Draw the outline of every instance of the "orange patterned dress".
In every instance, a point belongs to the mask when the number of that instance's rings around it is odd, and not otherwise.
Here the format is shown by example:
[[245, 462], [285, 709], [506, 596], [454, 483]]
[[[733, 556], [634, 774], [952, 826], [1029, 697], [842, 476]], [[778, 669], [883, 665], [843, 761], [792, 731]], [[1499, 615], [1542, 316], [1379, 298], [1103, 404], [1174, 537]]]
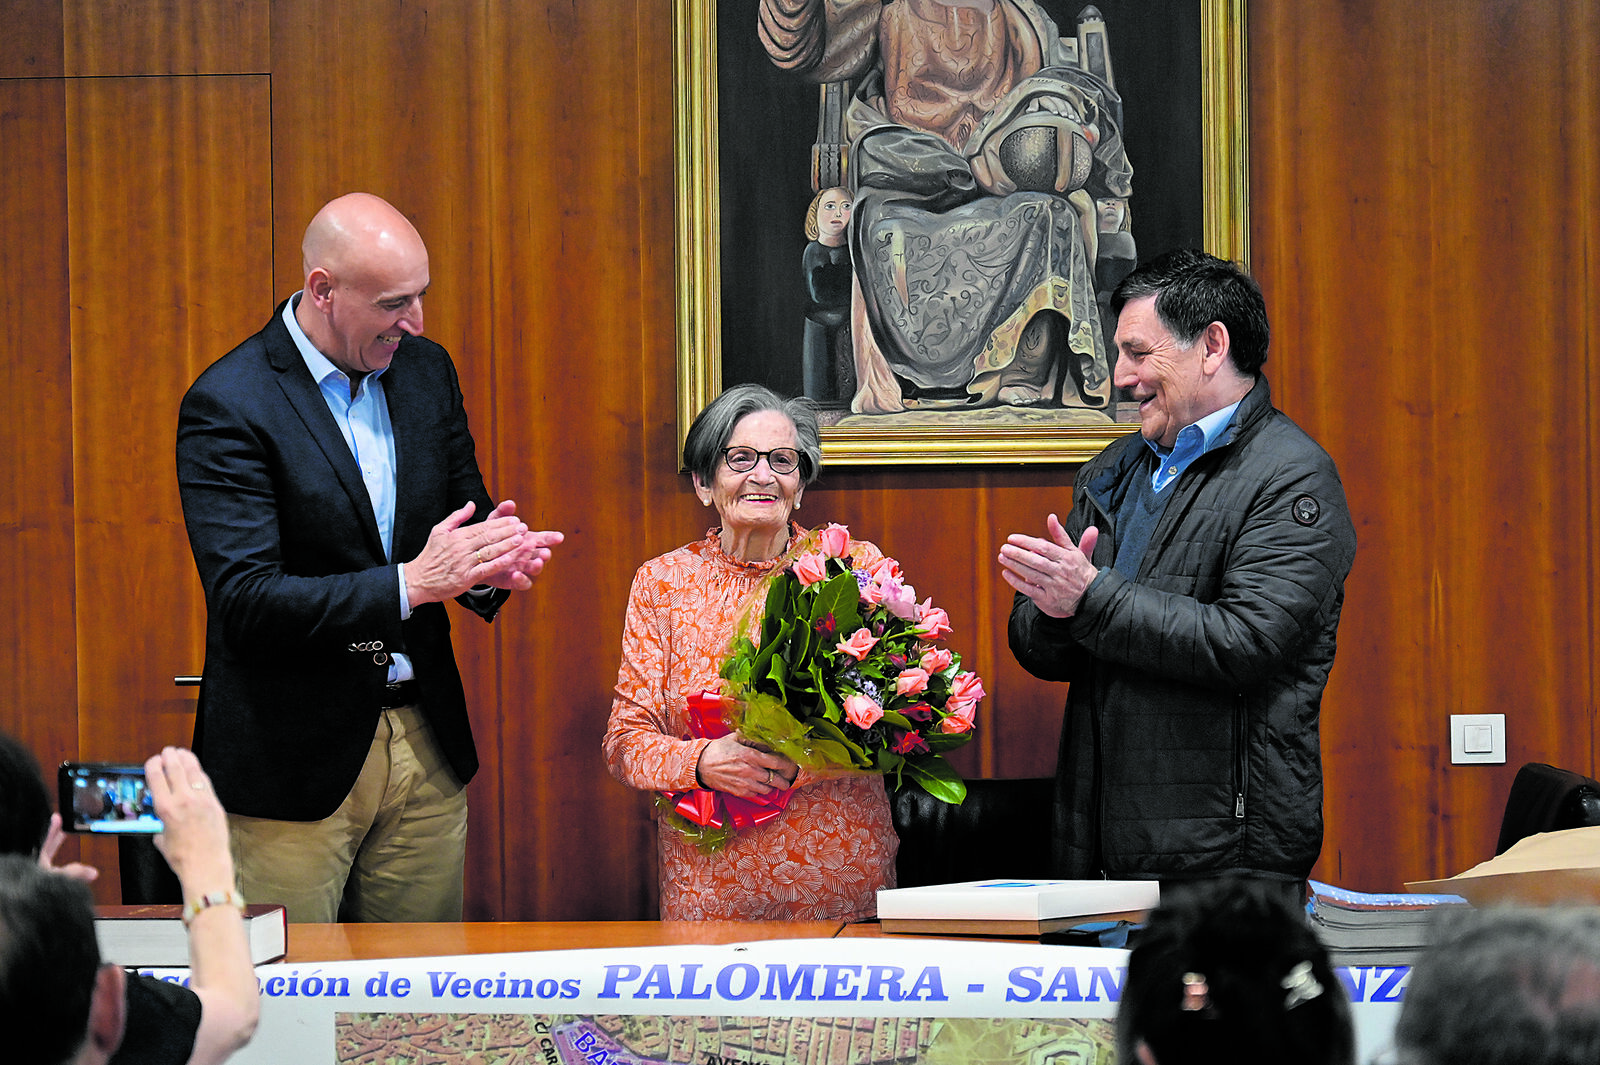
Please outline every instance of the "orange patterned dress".
[[[874, 775], [817, 776], [802, 769], [788, 807], [773, 822], [737, 833], [722, 851], [707, 856], [669, 825], [658, 825], [661, 919], [808, 920], [875, 916], [875, 891], [895, 884], [894, 860], [898, 845], [882, 777]], [[708, 740], [689, 738], [686, 696], [715, 687], [742, 609], [771, 573], [777, 561], [743, 563], [722, 552], [717, 529], [704, 538], [645, 563], [636, 573], [628, 602], [616, 694], [603, 744], [609, 770], [623, 784], [646, 790], [678, 790], [696, 787], [695, 766]], [[857, 566], [874, 563], [882, 554], [869, 542], [851, 541], [850, 553]]]

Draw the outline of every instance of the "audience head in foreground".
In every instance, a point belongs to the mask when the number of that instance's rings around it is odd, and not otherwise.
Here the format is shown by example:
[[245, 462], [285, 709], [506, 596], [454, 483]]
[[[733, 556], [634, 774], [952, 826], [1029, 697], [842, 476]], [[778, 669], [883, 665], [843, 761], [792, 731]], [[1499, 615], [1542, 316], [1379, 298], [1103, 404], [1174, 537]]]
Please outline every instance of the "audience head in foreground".
[[1397, 1058], [1406, 1065], [1593, 1065], [1600, 1060], [1600, 909], [1462, 909], [1441, 913], [1428, 951], [1413, 968], [1395, 1035]]
[[125, 1018], [124, 971], [114, 966], [101, 964], [95, 933], [92, 897], [83, 882], [42, 869], [27, 856], [0, 854], [0, 1027], [8, 1047], [7, 1059], [34, 1065], [107, 1062], [121, 1043]]
[[[95, 869], [76, 863], [58, 867], [53, 860], [63, 838], [59, 816], [51, 814], [49, 796], [32, 754], [15, 739], [0, 732], [0, 853], [5, 859], [0, 905], [0, 1034], [28, 1033], [20, 1056], [9, 1053], [0, 1060], [53, 1065], [63, 1061], [110, 1061], [114, 1065], [220, 1065], [251, 1038], [259, 1019], [259, 993], [234, 880], [226, 815], [194, 753], [171, 747], [145, 761], [145, 777], [164, 830], [154, 842], [177, 876], [187, 908], [191, 976], [187, 986], [127, 973], [113, 965], [100, 966], [94, 931], [92, 900], [82, 883], [94, 879]], [[42, 993], [61, 998], [44, 1011], [37, 1004]], [[88, 955], [81, 950], [79, 919], [87, 929]], [[47, 880], [15, 871], [31, 867]], [[42, 945], [33, 938], [35, 929], [46, 929]], [[13, 1042], [0, 1042], [10, 1052]]]
[[1131, 954], [1117, 1019], [1118, 1060], [1128, 1065], [1203, 1065], [1240, 1062], [1279, 1062], [1289, 1065], [1353, 1065], [1356, 1056], [1349, 1002], [1324, 949], [1301, 912], [1288, 904], [1278, 886], [1250, 880], [1220, 879], [1190, 886], [1153, 911]]

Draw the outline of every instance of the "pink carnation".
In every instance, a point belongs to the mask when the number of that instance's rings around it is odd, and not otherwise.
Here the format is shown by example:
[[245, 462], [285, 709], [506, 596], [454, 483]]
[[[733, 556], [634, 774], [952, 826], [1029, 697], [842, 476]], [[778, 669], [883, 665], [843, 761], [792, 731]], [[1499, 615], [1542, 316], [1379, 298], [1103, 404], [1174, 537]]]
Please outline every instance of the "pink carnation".
[[847, 527], [835, 523], [831, 523], [819, 532], [820, 547], [822, 554], [829, 558], [839, 558], [845, 555], [848, 547], [849, 539], [849, 532]]
[[843, 707], [845, 715], [851, 723], [862, 729], [870, 728], [884, 715], [881, 706], [865, 695], [852, 694], [846, 697]]
[[930, 598], [922, 603], [922, 612], [916, 626], [916, 631], [930, 639], [936, 639], [953, 631], [949, 623], [948, 613], [941, 608], [932, 607]]
[[821, 582], [827, 578], [827, 571], [826, 560], [820, 555], [812, 553], [804, 555], [797, 559], [793, 566], [794, 571], [803, 586], [808, 586]]
[[953, 655], [951, 651], [945, 648], [931, 648], [923, 652], [919, 662], [920, 668], [931, 675], [940, 674], [950, 668], [953, 663]]
[[848, 655], [859, 661], [863, 660], [879, 640], [871, 635], [865, 628], [859, 628], [847, 640], [839, 642], [836, 646], [840, 653]]
[[896, 695], [916, 695], [926, 691], [930, 677], [927, 672], [920, 668], [911, 668], [903, 671], [896, 677]]
[[[882, 583], [882, 601], [891, 614], [904, 620], [915, 620], [917, 609], [915, 598], [915, 588], [893, 579]], [[872, 583], [876, 586], [879, 582], [875, 579]]]

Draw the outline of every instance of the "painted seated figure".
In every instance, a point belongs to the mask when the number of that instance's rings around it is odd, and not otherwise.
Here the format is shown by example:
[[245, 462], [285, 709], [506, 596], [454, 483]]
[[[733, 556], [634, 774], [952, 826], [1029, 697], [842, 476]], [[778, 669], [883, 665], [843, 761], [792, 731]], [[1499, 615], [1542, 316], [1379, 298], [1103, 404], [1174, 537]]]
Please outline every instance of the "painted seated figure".
[[[1104, 408], [1112, 401], [1111, 368], [1097, 298], [1133, 266], [1134, 248], [1124, 225], [1133, 174], [1121, 136], [1121, 102], [1112, 85], [1103, 23], [1093, 7], [1080, 13], [1077, 38], [1063, 39], [1045, 10], [1028, 0], [760, 0], [760, 38], [776, 66], [819, 83], [848, 82], [852, 88], [842, 122], [846, 183], [855, 196], [849, 246], [854, 276], [850, 322], [856, 382], [851, 411], [880, 414], [927, 406], [1052, 405]], [[1121, 220], [1103, 249], [1099, 201], [1121, 204]]]

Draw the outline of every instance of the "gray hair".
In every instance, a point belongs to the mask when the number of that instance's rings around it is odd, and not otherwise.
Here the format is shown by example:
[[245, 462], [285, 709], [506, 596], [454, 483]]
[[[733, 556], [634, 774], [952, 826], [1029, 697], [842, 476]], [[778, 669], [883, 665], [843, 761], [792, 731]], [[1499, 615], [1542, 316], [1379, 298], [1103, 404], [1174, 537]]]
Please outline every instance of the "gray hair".
[[705, 485], [711, 485], [722, 454], [738, 423], [748, 415], [764, 411], [774, 411], [787, 417], [795, 427], [801, 484], [810, 484], [819, 476], [821, 463], [821, 442], [815, 404], [806, 397], [785, 398], [768, 388], [754, 384], [740, 384], [729, 388], [705, 407], [695, 419], [686, 435], [682, 464]]
[[1600, 1059], [1600, 910], [1498, 908], [1483, 910], [1453, 907], [1438, 915], [1427, 951], [1414, 966], [1394, 1038], [1402, 1060], [1423, 1065], [1591, 1065]]

